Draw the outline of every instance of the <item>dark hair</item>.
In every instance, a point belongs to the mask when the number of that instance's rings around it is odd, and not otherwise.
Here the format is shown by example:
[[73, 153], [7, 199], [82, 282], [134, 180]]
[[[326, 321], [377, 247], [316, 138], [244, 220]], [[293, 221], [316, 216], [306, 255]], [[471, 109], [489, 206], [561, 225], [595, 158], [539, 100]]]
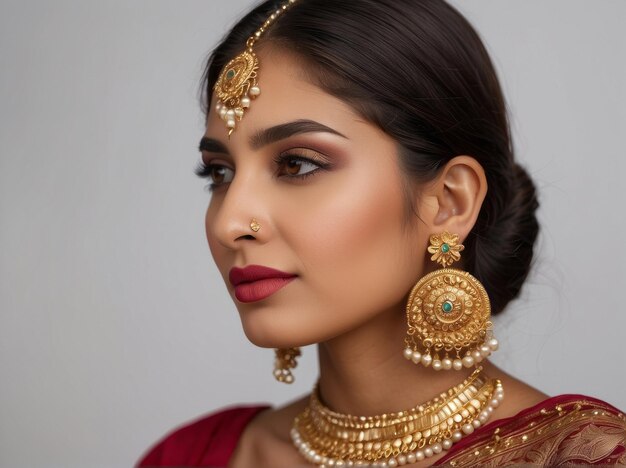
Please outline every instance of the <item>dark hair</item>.
[[[258, 45], [270, 43], [295, 53], [301, 58], [312, 81], [322, 89], [346, 102], [368, 121], [377, 126], [397, 141], [401, 163], [410, 178], [419, 182], [431, 181], [450, 159], [462, 154], [474, 157], [484, 168], [488, 184], [488, 191], [476, 223], [465, 242], [464, 267], [482, 282], [491, 300], [492, 313], [497, 314], [518, 294], [530, 268], [538, 226], [535, 212], [538, 206], [534, 184], [525, 170], [514, 161], [506, 107], [494, 67], [477, 33], [460, 13], [442, 0], [299, 0], [266, 31]], [[212, 89], [223, 66], [244, 49], [246, 40], [284, 1], [269, 0], [262, 3], [239, 21], [209, 57], [204, 76], [204, 110], [209, 109]]]

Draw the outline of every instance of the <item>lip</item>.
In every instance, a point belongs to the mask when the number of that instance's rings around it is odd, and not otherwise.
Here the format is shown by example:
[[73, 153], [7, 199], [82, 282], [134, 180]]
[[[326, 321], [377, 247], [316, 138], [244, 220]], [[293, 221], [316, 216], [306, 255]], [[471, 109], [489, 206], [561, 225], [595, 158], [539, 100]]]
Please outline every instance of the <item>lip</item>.
[[235, 295], [238, 300], [245, 303], [258, 301], [267, 298], [296, 278], [297, 275], [271, 268], [258, 265], [250, 265], [243, 268], [233, 267], [229, 273], [229, 280], [234, 287], [235, 291]]

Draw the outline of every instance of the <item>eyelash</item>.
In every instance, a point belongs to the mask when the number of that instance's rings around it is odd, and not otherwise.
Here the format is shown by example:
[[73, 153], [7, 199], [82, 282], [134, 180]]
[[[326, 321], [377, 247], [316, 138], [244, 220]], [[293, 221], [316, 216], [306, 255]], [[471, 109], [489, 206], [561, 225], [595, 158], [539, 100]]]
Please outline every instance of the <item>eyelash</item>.
[[[279, 168], [287, 163], [291, 161], [299, 161], [317, 166], [317, 168], [306, 173], [297, 175], [289, 176], [283, 175], [283, 177], [287, 177], [288, 179], [301, 181], [311, 176], [316, 174], [321, 170], [328, 170], [332, 166], [328, 163], [295, 154], [283, 153], [274, 158], [273, 161]], [[202, 178], [211, 179], [213, 170], [217, 168], [226, 167], [224, 164], [206, 164], [201, 160], [194, 171], [196, 175]], [[205, 189], [211, 192], [225, 184], [225, 183], [218, 184], [214, 183], [210, 183], [205, 186]]]

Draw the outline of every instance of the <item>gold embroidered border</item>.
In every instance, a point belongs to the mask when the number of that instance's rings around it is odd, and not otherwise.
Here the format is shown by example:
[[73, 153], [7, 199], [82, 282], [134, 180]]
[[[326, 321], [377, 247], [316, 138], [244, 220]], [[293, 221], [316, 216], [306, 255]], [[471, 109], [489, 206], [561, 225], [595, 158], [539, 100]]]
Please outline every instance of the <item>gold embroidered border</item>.
[[[498, 428], [491, 433], [491, 437], [486, 436], [447, 461], [446, 465], [456, 467], [522, 465], [562, 466], [571, 463], [581, 463], [626, 464], [626, 417], [623, 413], [615, 414], [606, 406], [586, 400], [578, 400], [556, 405], [552, 409], [544, 408]], [[621, 446], [622, 453], [616, 453]]]

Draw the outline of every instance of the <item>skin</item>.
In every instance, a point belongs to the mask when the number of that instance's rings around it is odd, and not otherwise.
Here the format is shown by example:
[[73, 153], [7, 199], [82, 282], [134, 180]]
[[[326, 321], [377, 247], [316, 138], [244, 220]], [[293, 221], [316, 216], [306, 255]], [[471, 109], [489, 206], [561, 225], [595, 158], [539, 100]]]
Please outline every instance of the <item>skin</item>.
[[[258, 346], [278, 348], [318, 343], [321, 398], [335, 411], [361, 415], [375, 415], [412, 407], [461, 382], [472, 370], [436, 372], [409, 362], [402, 355], [406, 326], [405, 306], [410, 290], [420, 277], [436, 268], [427, 252], [429, 235], [447, 230], [465, 238], [473, 227], [488, 189], [483, 169], [472, 156], [460, 155], [450, 161], [435, 180], [423, 186], [410, 187], [418, 215], [407, 220], [404, 182], [395, 141], [361, 117], [343, 101], [325, 93], [307, 80], [298, 58], [285, 51], [268, 46], [257, 51], [261, 65], [258, 82], [263, 94], [252, 103], [229, 140], [225, 124], [214, 111], [209, 112], [205, 136], [214, 143], [201, 154], [204, 163], [213, 167], [216, 185], [206, 215], [206, 234], [214, 260], [237, 307], [246, 337]], [[252, 466], [283, 467], [307, 466], [292, 445], [288, 434], [294, 417], [307, 405], [307, 396], [286, 405], [261, 412], [245, 429], [229, 466], [237, 468]], [[266, 299], [251, 303], [238, 302], [228, 278], [229, 269], [253, 264], [267, 266], [298, 275], [296, 279]], [[507, 417], [547, 396], [505, 374], [490, 363], [483, 362], [487, 374], [501, 379], [507, 395], [496, 416]], [[304, 119], [320, 123], [333, 131], [300, 133], [263, 146], [251, 145], [251, 139], [267, 128]], [[288, 161], [276, 164], [276, 156], [289, 155], [323, 162], [325, 169], [310, 162]], [[262, 227], [257, 233], [248, 227], [253, 216]], [[304, 172], [310, 175], [303, 179], [293, 177]]]

